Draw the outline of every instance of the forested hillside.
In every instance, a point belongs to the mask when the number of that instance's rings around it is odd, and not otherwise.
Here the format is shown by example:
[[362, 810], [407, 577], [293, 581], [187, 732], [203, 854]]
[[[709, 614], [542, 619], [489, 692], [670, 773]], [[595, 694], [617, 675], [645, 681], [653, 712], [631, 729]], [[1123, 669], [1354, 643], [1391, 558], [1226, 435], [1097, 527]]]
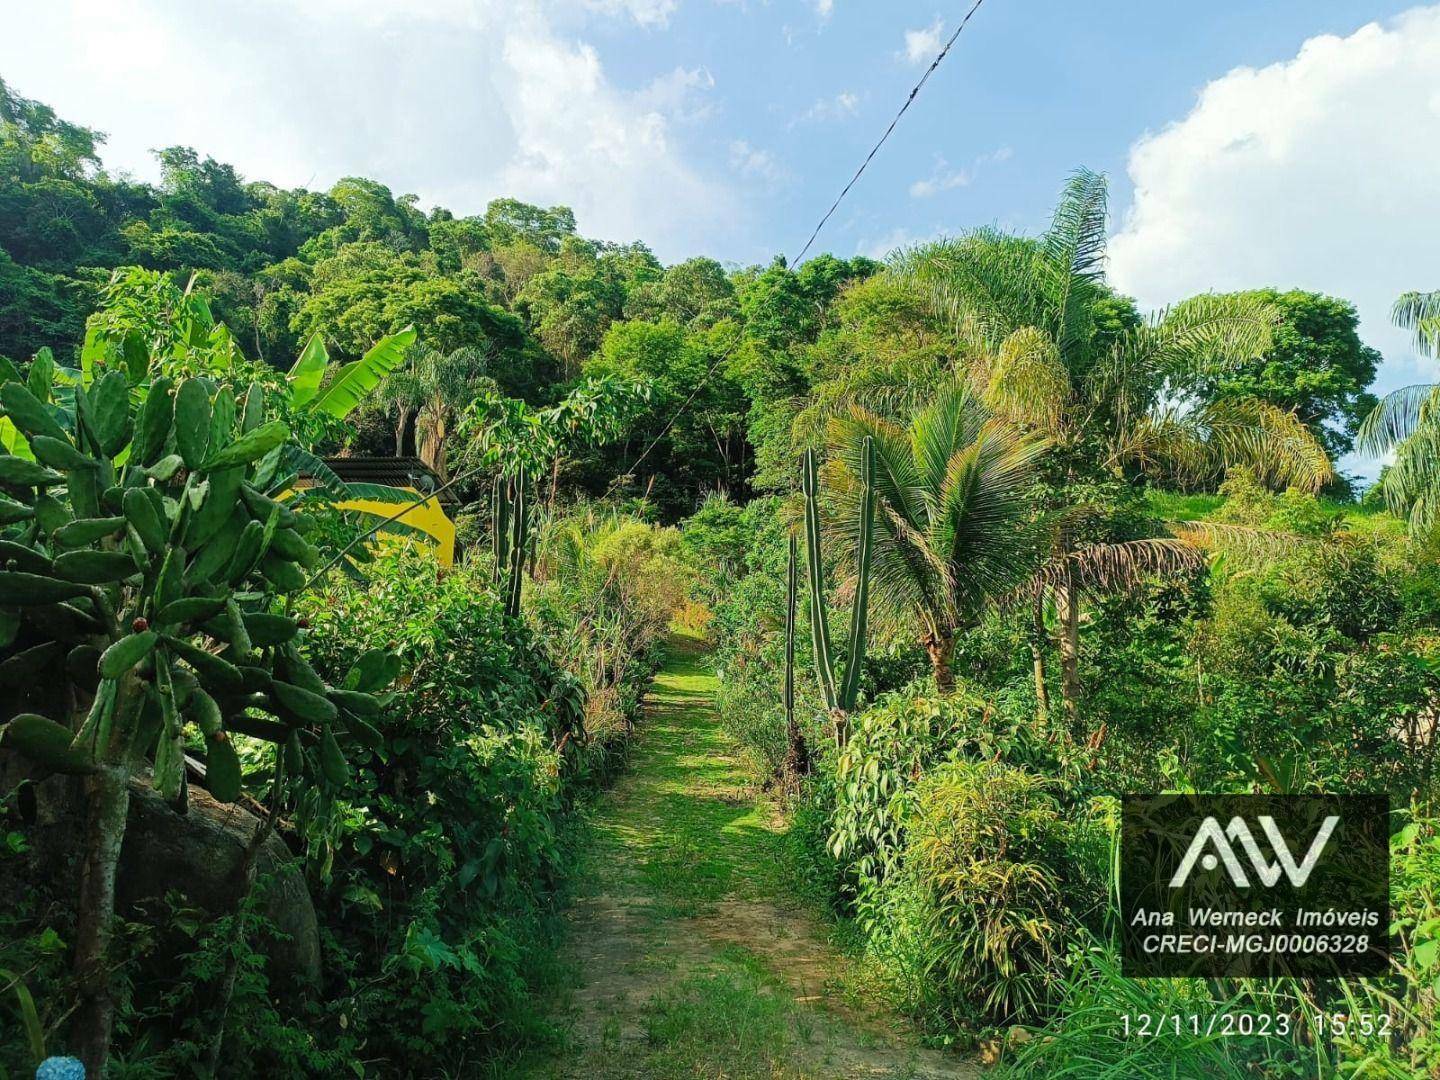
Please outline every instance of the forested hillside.
[[[156, 185], [106, 172], [103, 136], [0, 84], [0, 1078], [59, 1056], [52, 1075], [101, 1077], [772, 1076], [1010, 1076], [1407, 1077], [1436, 1074], [1440, 922], [1435, 757], [1440, 706], [1440, 389], [1420, 385], [1378, 401], [1370, 390], [1381, 357], [1361, 341], [1350, 302], [1270, 282], [1144, 312], [1107, 282], [1108, 183], [1083, 167], [1060, 179], [1050, 223], [1038, 236], [980, 226], [888, 254], [734, 267], [702, 255], [664, 266], [643, 242], [586, 239], [571, 210], [501, 198], [465, 217], [361, 177], [287, 192], [184, 146], [160, 150]], [[1393, 953], [1365, 979], [1127, 979], [1115, 917], [1120, 796], [1158, 792], [1385, 795]], [[1244, 1014], [1288, 1021], [1234, 1041], [1183, 1025], [1134, 1038], [1116, 1017]], [[1402, 296], [1395, 317], [1432, 356], [1440, 339], [1440, 293]], [[405, 459], [403, 487], [344, 478], [341, 456]], [[454, 565], [405, 516], [420, 505], [456, 519]], [[1395, 455], [1381, 482], [1363, 491], [1335, 465], [1349, 451]]]

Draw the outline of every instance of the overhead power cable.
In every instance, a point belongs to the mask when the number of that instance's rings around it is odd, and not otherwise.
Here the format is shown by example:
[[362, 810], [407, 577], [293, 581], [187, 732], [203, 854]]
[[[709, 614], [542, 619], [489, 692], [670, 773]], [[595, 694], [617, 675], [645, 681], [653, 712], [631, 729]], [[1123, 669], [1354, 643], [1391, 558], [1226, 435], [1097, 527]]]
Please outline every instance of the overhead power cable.
[[[923, 87], [948, 54], [961, 33], [985, 0], [976, 0], [910, 92], [883, 134], [818, 223], [791, 266], [798, 266], [826, 224], [890, 136]], [[690, 394], [627, 471], [628, 476], [633, 474], [690, 406], [713, 374], [741, 343], [743, 336], [737, 336], [714, 360]], [[624, 478], [618, 477], [611, 483], [611, 491]]]
[[792, 265], [797, 265], [801, 262], [821, 231], [893, 132], [903, 116], [913, 103], [920, 91], [947, 55], [963, 30], [985, 0], [976, 0], [907, 97], [885, 131], [820, 220]]

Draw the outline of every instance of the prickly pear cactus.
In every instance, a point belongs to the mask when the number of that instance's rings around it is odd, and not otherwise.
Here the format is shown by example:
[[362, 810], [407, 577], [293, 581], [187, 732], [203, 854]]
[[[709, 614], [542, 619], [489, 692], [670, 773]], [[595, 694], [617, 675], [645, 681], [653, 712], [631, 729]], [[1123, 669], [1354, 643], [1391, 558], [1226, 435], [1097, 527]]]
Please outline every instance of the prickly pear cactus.
[[63, 683], [72, 711], [62, 716], [0, 714], [0, 745], [60, 773], [87, 773], [102, 765], [153, 766], [154, 788], [172, 800], [183, 801], [187, 785], [184, 752], [187, 729], [204, 736], [207, 786], [218, 799], [234, 800], [240, 792], [240, 765], [229, 733], [238, 732], [287, 745], [286, 759], [338, 786], [348, 771], [335, 731], [343, 728], [363, 738], [379, 706], [372, 694], [393, 679], [399, 661], [381, 652], [363, 656], [340, 688], [326, 685], [300, 653], [300, 624], [280, 611], [283, 595], [302, 588], [319, 555], [306, 538], [307, 519], [276, 498], [294, 478], [278, 474], [288, 431], [282, 422], [265, 420], [262, 387], [253, 384], [239, 402], [231, 388], [203, 378], [133, 384], [124, 370], [106, 370], [88, 384], [55, 385], [53, 366], [37, 363], [23, 382], [15, 368], [0, 360], [0, 413], [8, 452], [0, 452], [0, 702], [19, 699], [4, 688]]

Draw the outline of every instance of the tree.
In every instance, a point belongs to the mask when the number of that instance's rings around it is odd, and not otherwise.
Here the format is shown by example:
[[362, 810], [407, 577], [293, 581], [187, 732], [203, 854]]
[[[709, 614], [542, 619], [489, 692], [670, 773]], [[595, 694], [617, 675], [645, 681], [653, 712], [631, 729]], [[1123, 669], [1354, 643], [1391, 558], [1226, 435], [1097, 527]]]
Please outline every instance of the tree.
[[[1230, 465], [1248, 465], [1271, 484], [1315, 490], [1334, 475], [1324, 448], [1298, 417], [1266, 401], [1240, 397], [1208, 402], [1198, 398], [1194, 388], [1206, 377], [1228, 372], [1270, 349], [1275, 311], [1253, 296], [1203, 297], [1145, 320], [1130, 317], [1103, 280], [1107, 186], [1103, 177], [1081, 170], [1068, 181], [1047, 232], [1036, 241], [987, 228], [903, 252], [892, 262], [891, 273], [917, 291], [953, 329], [957, 369], [996, 416], [1048, 440], [1047, 473], [1057, 489], [1138, 474], [1184, 483], [1215, 482]], [[1154, 538], [1106, 537], [1103, 521], [1088, 520], [1080, 507], [1053, 516], [1048, 560], [1060, 578], [1052, 580], [1060, 626], [1057, 637], [1067, 712], [1075, 718], [1079, 694], [1077, 655], [1081, 563], [1087, 558], [1112, 566], [1160, 564]], [[888, 386], [890, 399], [901, 401], [928, 389], [928, 379]], [[1133, 542], [1128, 550], [1116, 549], [1113, 541]]]
[[670, 266], [658, 280], [642, 282], [628, 292], [624, 314], [627, 319], [657, 321], [667, 318], [689, 328], [705, 328], [724, 318], [735, 318], [738, 314], [734, 287], [721, 265], [713, 259], [698, 257]]
[[[741, 480], [741, 463], [746, 451], [744, 393], [727, 375], [723, 361], [734, 344], [735, 328], [723, 323], [709, 333], [689, 333], [671, 321], [653, 323], [636, 321], [612, 323], [597, 354], [584, 364], [586, 375], [614, 376], [628, 382], [648, 384], [653, 388], [647, 406], [635, 420], [630, 436], [643, 450], [654, 447], [647, 460], [649, 469], [667, 479], [676, 489], [659, 493], [668, 510], [693, 510], [693, 501], [700, 490], [731, 489]], [[604, 463], [607, 478], [615, 472], [608, 461]]]
[[515, 299], [516, 308], [524, 314], [542, 344], [563, 362], [566, 371], [573, 373], [599, 346], [611, 322], [620, 312], [623, 302], [623, 290], [616, 282], [597, 272], [592, 261], [591, 266], [575, 273], [557, 267], [534, 275]]
[[737, 293], [747, 335], [776, 348], [813, 340], [821, 329], [823, 312], [847, 281], [867, 277], [879, 269], [879, 264], [862, 256], [848, 261], [823, 254], [805, 264], [797, 271], [789, 268], [783, 256], [777, 256], [768, 267], [740, 276]]
[[[1396, 460], [1381, 474], [1380, 487], [1385, 500], [1393, 512], [1406, 518], [1413, 535], [1430, 534], [1440, 516], [1440, 383], [1410, 385], [1388, 394], [1365, 418], [1358, 431], [1357, 450], [1375, 456], [1394, 450]], [[1392, 320], [1399, 326], [1412, 331], [1414, 348], [1423, 355], [1440, 356], [1440, 291], [1404, 293], [1392, 308]]]
[[[0, 536], [31, 572], [0, 574], [0, 620], [6, 628], [0, 655], [20, 662], [35, 675], [27, 690], [6, 693], [0, 745], [51, 772], [83, 779], [83, 826], [73, 963], [79, 996], [73, 1034], [89, 1076], [104, 1076], [115, 1016], [113, 936], [117, 876], [133, 782], [144, 778], [180, 814], [188, 807], [187, 724], [193, 722], [203, 736], [206, 754], [205, 785], [218, 800], [234, 803], [242, 792], [241, 765], [230, 734], [238, 732], [276, 742], [274, 782], [278, 789], [287, 768], [277, 745], [301, 736], [323, 745], [324, 783], [339, 788], [349, 775], [332, 733], [374, 713], [373, 699], [354, 700], [344, 714], [323, 695], [331, 691], [298, 651], [296, 621], [280, 615], [272, 648], [253, 650], [248, 628], [256, 618], [270, 619], [278, 596], [301, 590], [317, 554], [304, 538], [304, 518], [273, 500], [290, 481], [277, 473], [278, 452], [291, 438], [284, 422], [264, 419], [265, 388], [255, 383], [239, 402], [231, 387], [192, 377], [173, 385], [143, 345], [118, 364], [89, 367], [60, 383], [48, 350], [32, 363], [24, 381], [8, 361], [0, 373], [0, 403], [6, 414], [5, 483], [29, 513], [10, 514]], [[392, 679], [399, 658], [370, 658], [370, 686], [358, 664], [349, 687], [375, 690]], [[113, 478], [124, 492], [123, 517], [102, 517], [96, 477]], [[78, 642], [83, 642], [96, 660], [89, 679], [66, 669], [61, 660]], [[263, 569], [258, 545], [237, 570], [232, 562], [242, 531], [257, 541], [263, 530], [268, 551]], [[264, 699], [250, 698], [236, 659], [263, 675]], [[251, 885], [261, 837], [247, 848], [244, 893]], [[212, 1044], [217, 1054], [228, 1000], [227, 987]], [[115, 537], [128, 528], [136, 536], [124, 552]], [[70, 482], [47, 467], [47, 461], [69, 469]], [[306, 771], [310, 787], [319, 789], [323, 780]]]
[[1377, 399], [1367, 392], [1382, 356], [1359, 339], [1356, 307], [1347, 301], [1308, 291], [1264, 289], [1236, 295], [1274, 307], [1281, 317], [1272, 330], [1270, 347], [1252, 359], [1199, 380], [1196, 391], [1201, 400], [1248, 399], [1262, 401], [1296, 414], [1334, 458], [1351, 451], [1360, 421], [1372, 410]]
[[487, 358], [482, 350], [464, 346], [447, 353], [421, 346], [411, 350], [407, 367], [392, 374], [381, 387], [380, 400], [397, 413], [395, 453], [398, 457], [404, 454], [406, 435], [413, 419], [418, 455], [443, 483], [448, 480], [447, 443], [460, 413], [483, 391], [496, 389], [494, 380], [489, 377]]
[[985, 607], [1010, 593], [1032, 569], [1035, 551], [1027, 493], [1043, 443], [991, 417], [968, 386], [954, 381], [903, 427], [856, 406], [830, 420], [829, 456], [824, 473], [842, 568], [852, 587], [859, 568], [854, 563], [863, 516], [862, 463], [865, 438], [873, 439], [875, 450], [874, 482], [876, 497], [870, 594], [878, 612], [895, 629], [918, 627], [940, 692], [950, 694], [955, 685], [951, 662], [956, 634], [975, 625]]
[[552, 255], [558, 253], [565, 238], [576, 235], [576, 221], [573, 211], [569, 207], [557, 206], [546, 209], [511, 198], [499, 198], [488, 204], [483, 218], [494, 247], [508, 246], [522, 241], [532, 244], [541, 250]]

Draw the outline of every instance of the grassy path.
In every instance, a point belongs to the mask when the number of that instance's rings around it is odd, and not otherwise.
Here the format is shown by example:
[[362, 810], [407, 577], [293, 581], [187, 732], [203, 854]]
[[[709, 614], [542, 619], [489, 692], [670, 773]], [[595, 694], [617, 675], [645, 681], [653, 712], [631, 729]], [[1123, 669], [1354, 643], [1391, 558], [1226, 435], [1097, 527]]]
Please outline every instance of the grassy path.
[[785, 882], [784, 819], [759, 795], [752, 770], [720, 729], [711, 704], [716, 681], [705, 656], [689, 642], [678, 639], [652, 690], [629, 770], [597, 806], [590, 863], [581, 869], [587, 886], [574, 911], [567, 965], [577, 974], [563, 1019], [569, 1030], [564, 1053], [529, 1074], [534, 1077], [637, 1078], [927, 1078], [975, 1075], [974, 1069], [952, 1056], [916, 1045], [887, 1018], [837, 990], [846, 960], [826, 942], [824, 930], [790, 895]]

